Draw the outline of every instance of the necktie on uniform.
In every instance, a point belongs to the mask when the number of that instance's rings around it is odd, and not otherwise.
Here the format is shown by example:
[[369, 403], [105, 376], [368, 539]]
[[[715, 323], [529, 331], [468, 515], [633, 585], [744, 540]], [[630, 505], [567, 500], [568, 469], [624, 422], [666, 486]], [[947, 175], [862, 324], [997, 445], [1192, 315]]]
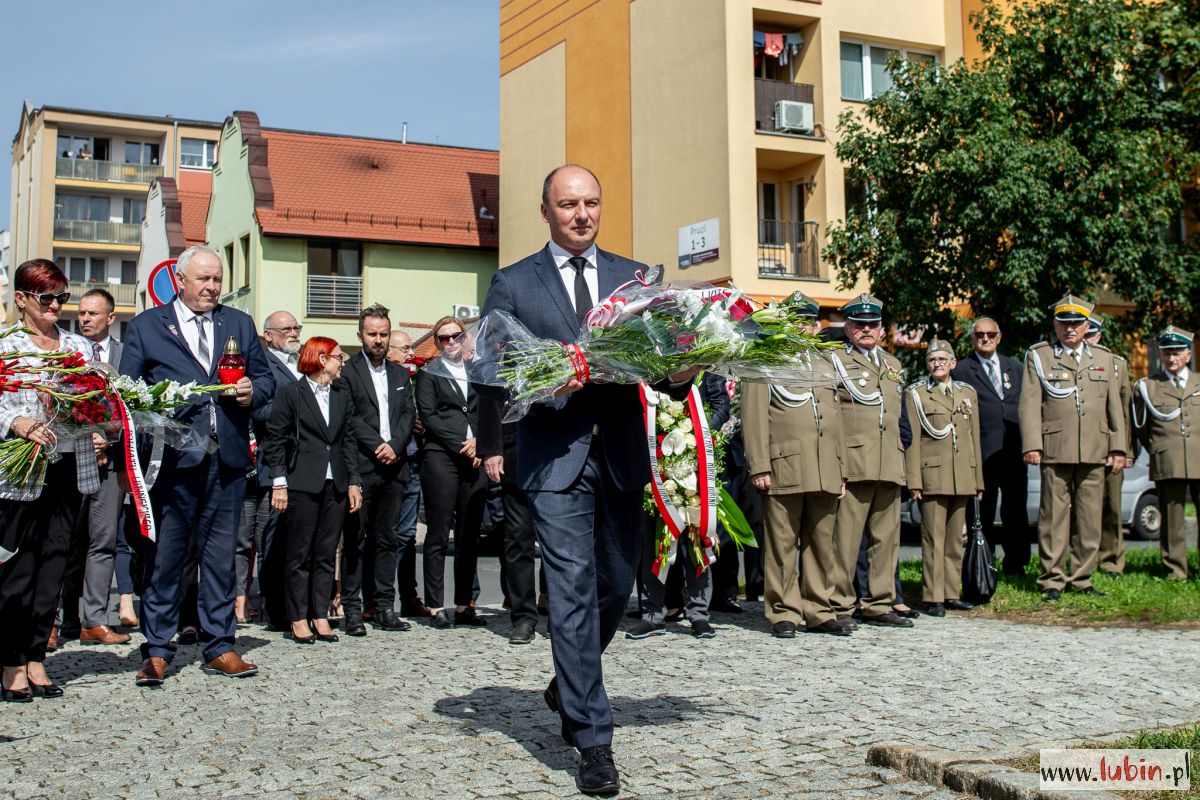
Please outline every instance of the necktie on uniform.
[[1004, 395], [1000, 377], [994, 363], [989, 359], [982, 362], [984, 364], [985, 370], [990, 381], [993, 386], [996, 393], [1002, 400]]
[[92, 345], [92, 361], [93, 363], [102, 361], [102, 349], [100, 344], [93, 342]]
[[593, 308], [593, 300], [585, 276], [585, 270], [588, 265], [587, 260], [580, 256], [569, 258], [568, 262], [575, 271], [574, 288], [575, 306], [578, 322], [582, 326], [588, 313]]

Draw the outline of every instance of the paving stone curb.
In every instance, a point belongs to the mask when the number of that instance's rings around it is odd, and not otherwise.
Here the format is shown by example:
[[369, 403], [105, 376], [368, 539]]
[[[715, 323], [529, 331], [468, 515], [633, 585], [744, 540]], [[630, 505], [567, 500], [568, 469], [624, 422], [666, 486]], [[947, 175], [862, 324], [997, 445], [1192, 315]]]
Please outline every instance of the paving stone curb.
[[1122, 800], [1118, 795], [1103, 791], [1044, 791], [1039, 788], [1039, 776], [1035, 773], [1022, 772], [998, 762], [1026, 755], [1026, 751], [980, 753], [960, 752], [928, 747], [916, 747], [896, 742], [870, 746], [866, 760], [869, 765], [893, 769], [911, 778], [936, 786], [944, 786], [953, 791], [973, 795], [985, 800], [1053, 800], [1067, 798], [1074, 800]]

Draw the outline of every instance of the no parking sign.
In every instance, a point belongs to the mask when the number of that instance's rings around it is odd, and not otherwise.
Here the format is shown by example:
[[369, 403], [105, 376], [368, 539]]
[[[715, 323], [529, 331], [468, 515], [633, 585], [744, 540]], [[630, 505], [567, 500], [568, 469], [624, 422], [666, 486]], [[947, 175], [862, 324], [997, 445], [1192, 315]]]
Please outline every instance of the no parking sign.
[[148, 295], [154, 306], [163, 306], [173, 301], [179, 291], [175, 276], [176, 259], [169, 259], [158, 264], [151, 270], [147, 282]]

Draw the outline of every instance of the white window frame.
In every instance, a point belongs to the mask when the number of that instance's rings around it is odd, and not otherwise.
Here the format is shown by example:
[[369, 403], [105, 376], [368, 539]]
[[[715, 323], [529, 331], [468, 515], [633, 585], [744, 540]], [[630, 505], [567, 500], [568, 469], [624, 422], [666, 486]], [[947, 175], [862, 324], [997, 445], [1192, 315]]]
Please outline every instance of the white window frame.
[[[217, 161], [218, 143], [204, 139], [196, 139], [188, 137], [180, 139], [180, 167], [187, 169], [211, 170]], [[184, 163], [185, 154], [183, 147], [183, 142], [197, 142], [202, 143], [201, 164], [192, 164]]]
[[[860, 99], [856, 98], [840, 97], [845, 102], [866, 102], [873, 98], [876, 94], [872, 85], [871, 69], [872, 65], [870, 52], [872, 47], [880, 48], [899, 52], [902, 60], [907, 61], [910, 54], [929, 56], [933, 58], [935, 64], [941, 64], [941, 54], [935, 50], [916, 47], [908, 47], [882, 42], [862, 39], [842, 38], [839, 44], [852, 44], [861, 47], [861, 62], [863, 91], [864, 97]], [[839, 47], [839, 70], [841, 65]], [[841, 82], [839, 74], [839, 87]]]

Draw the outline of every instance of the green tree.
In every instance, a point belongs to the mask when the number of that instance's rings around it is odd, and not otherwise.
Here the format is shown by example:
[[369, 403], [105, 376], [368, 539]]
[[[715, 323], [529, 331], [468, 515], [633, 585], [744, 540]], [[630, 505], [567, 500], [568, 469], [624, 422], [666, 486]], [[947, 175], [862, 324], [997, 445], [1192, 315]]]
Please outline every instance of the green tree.
[[1014, 350], [1048, 333], [1048, 306], [1068, 291], [1087, 297], [1120, 297], [1134, 304], [1134, 312], [1115, 320], [1124, 333], [1150, 332], [1169, 321], [1195, 328], [1200, 319], [1200, 259], [1195, 244], [1166, 236], [1184, 208], [1196, 206], [1200, 0], [1149, 4], [1132, 0], [1025, 0], [1003, 10], [992, 0], [972, 20], [987, 55], [981, 63], [958, 62], [947, 66], [892, 62], [893, 88], [840, 118], [837, 154], [846, 166], [848, 180], [867, 185], [866, 199], [830, 228], [826, 257], [836, 264], [842, 285], [849, 287], [865, 275], [895, 322], [952, 340], [963, 331], [953, 305], [967, 303], [975, 313], [995, 316], [1005, 329], [1005, 344]]

